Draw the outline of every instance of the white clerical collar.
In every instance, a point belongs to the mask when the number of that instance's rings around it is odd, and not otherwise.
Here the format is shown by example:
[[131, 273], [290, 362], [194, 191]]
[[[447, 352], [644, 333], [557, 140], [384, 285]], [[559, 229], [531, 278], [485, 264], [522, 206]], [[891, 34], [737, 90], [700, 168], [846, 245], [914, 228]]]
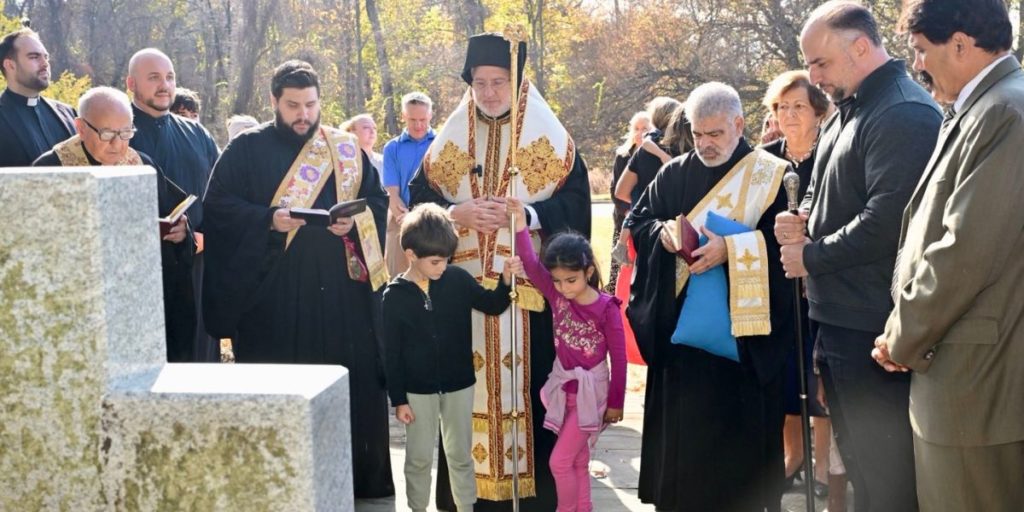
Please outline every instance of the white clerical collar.
[[31, 107], [35, 107], [38, 103], [39, 99], [38, 97], [28, 97], [26, 102], [27, 106]]
[[969, 82], [961, 90], [957, 99], [954, 104], [954, 112], [960, 112], [966, 101], [985, 77], [1001, 62], [1006, 59], [1011, 57], [1012, 53], [1008, 53], [1002, 57], [995, 60], [982, 70]]

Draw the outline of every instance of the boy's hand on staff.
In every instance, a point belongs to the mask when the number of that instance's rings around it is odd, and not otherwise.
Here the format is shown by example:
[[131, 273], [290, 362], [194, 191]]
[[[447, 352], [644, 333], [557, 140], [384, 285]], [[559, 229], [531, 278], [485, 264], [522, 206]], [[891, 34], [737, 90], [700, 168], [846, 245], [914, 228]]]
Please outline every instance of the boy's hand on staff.
[[406, 425], [412, 424], [415, 420], [415, 416], [411, 408], [408, 404], [404, 404], [396, 407], [395, 412], [396, 419], [402, 423]]
[[613, 424], [620, 422], [623, 418], [623, 409], [617, 409], [607, 408], [604, 417], [604, 422]]
[[507, 214], [515, 216], [517, 231], [523, 231], [528, 229], [526, 221], [526, 217], [524, 204], [519, 199], [512, 197], [505, 198], [505, 202], [507, 209]]

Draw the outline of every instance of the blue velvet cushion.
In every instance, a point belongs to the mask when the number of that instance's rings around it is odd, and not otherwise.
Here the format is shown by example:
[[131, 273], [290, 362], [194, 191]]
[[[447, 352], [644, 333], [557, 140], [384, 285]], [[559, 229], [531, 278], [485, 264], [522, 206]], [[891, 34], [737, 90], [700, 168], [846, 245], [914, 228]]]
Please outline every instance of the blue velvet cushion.
[[[715, 267], [699, 275], [691, 274], [689, 278], [686, 295], [676, 328], [671, 338], [671, 343], [691, 346], [739, 362], [738, 348], [736, 340], [731, 333], [731, 324], [728, 285], [725, 272], [726, 263]], [[727, 236], [753, 231], [749, 227], [711, 212], [708, 216], [705, 225], [710, 231], [720, 236]], [[700, 238], [700, 246], [705, 245], [709, 239], [702, 234]]]

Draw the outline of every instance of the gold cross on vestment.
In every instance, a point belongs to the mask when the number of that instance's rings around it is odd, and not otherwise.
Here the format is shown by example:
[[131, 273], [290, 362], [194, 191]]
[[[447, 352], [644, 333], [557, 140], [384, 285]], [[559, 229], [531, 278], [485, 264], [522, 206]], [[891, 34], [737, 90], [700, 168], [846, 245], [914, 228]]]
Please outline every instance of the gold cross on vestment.
[[738, 262], [744, 264], [747, 268], [747, 270], [750, 270], [755, 262], [759, 261], [760, 258], [752, 254], [749, 249], [744, 249], [744, 253], [743, 256], [737, 259]]
[[716, 196], [716, 200], [718, 203], [717, 209], [729, 208], [730, 209], [734, 208], [731, 198], [732, 194], [731, 193], [719, 194], [721, 195]]

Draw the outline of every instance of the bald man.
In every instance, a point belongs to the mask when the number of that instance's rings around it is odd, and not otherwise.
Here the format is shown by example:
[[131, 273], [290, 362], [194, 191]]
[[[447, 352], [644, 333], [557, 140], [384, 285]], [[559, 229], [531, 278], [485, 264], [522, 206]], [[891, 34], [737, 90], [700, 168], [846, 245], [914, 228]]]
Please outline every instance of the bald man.
[[[133, 111], [126, 93], [109, 87], [96, 87], [86, 92], [79, 100], [78, 115], [74, 120], [78, 133], [42, 155], [34, 162], [32, 166], [96, 166], [149, 165], [157, 171], [158, 209], [161, 216], [167, 215], [186, 197], [186, 193], [163, 174], [159, 166], [147, 155], [130, 148], [129, 141], [137, 134], [133, 124]], [[161, 247], [166, 333], [168, 345], [168, 359], [172, 357], [171, 350], [183, 344], [190, 346], [196, 329], [195, 296], [191, 277], [195, 243], [186, 214], [162, 238]]]
[[871, 10], [859, 3], [846, 0], [827, 2], [812, 12], [801, 33], [801, 46], [812, 83], [828, 94], [839, 110], [823, 124], [809, 188], [801, 206], [801, 214], [780, 213], [775, 231], [787, 277], [805, 277], [810, 319], [818, 322], [817, 354], [838, 447], [855, 492], [856, 512], [910, 512], [917, 510], [911, 426], [908, 414], [910, 375], [886, 373], [869, 356], [893, 306], [891, 287], [901, 228], [900, 218], [935, 146], [943, 116], [927, 92], [908, 75], [906, 62], [889, 57]]
[[[202, 198], [213, 167], [219, 156], [219, 149], [209, 132], [198, 122], [169, 112], [176, 94], [176, 76], [172, 60], [159, 49], [147, 48], [135, 53], [130, 60], [126, 85], [133, 97], [132, 105], [137, 133], [130, 143], [132, 148], [150, 155], [171, 180], [180, 185], [185, 192]], [[198, 324], [194, 338], [187, 346], [175, 347], [173, 362], [219, 362], [219, 344], [206, 334], [201, 315], [201, 309], [196, 309]], [[199, 245], [193, 268], [193, 287], [197, 294], [194, 302], [201, 308], [201, 287], [203, 267], [203, 210], [201, 202], [197, 202], [187, 211]]]

